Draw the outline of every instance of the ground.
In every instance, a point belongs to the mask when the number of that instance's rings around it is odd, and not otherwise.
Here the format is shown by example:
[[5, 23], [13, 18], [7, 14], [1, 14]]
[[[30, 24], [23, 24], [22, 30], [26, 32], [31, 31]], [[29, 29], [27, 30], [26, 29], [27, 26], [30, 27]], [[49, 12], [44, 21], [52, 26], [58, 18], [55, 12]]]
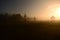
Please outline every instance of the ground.
[[1, 34], [0, 32], [1, 36], [1, 39], [6, 40], [60, 40], [60, 22], [24, 22], [20, 23], [3, 23], [1, 24], [0, 22], [0, 30]]

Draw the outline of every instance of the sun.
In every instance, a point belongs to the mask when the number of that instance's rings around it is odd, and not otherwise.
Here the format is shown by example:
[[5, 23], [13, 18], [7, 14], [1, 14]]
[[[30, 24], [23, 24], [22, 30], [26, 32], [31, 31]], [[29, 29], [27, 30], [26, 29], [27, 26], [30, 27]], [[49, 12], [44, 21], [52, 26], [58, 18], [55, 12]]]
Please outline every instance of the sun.
[[51, 15], [55, 17], [56, 20], [60, 20], [60, 7], [54, 7], [50, 10], [52, 11]]
[[57, 8], [56, 11], [56, 15], [59, 16], [60, 16], [60, 8]]
[[57, 7], [54, 12], [54, 17], [55, 15], [56, 20], [60, 20], [60, 7]]

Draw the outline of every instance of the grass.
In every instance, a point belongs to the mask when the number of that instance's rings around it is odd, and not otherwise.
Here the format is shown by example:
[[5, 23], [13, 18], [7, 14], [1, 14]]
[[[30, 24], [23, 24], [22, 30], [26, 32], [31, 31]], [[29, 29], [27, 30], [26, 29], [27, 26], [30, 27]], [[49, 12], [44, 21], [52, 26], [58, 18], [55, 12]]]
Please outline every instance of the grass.
[[[2, 34], [3, 38], [3, 40], [7, 39], [5, 40], [60, 40], [60, 22], [22, 22], [20, 23], [4, 23], [0, 24], [0, 30]], [[4, 39], [4, 38], [5, 38], [5, 39]]]

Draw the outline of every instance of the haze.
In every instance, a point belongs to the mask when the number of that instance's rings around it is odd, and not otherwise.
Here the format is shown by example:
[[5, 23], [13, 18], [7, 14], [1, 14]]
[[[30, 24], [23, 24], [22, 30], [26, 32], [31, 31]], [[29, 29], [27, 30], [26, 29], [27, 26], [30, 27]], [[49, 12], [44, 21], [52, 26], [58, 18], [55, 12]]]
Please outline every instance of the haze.
[[[35, 16], [37, 18], [37, 20], [50, 20], [50, 18], [51, 16], [55, 16], [55, 18], [56, 20], [60, 20], [60, 13], [57, 12], [60, 11], [59, 7], [60, 8], [59, 4], [60, 5], [60, 0], [0, 0], [0, 12], [8, 12], [9, 14], [13, 14], [13, 13], [21, 13], [23, 16], [25, 12], [27, 14], [28, 17], [34, 17]], [[57, 9], [58, 11], [56, 12]], [[58, 10], [59, 9], [59, 10]]]

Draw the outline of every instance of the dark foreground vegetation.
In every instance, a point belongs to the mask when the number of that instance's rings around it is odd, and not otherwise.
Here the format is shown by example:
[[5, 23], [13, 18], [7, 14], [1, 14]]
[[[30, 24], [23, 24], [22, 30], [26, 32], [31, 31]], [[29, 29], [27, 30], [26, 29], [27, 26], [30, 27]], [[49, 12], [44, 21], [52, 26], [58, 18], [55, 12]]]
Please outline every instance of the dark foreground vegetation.
[[60, 22], [55, 23], [57, 22], [41, 22], [31, 21], [27, 21], [26, 19], [26, 15], [25, 18], [21, 16], [18, 14], [11, 16], [6, 15], [8, 14], [4, 15], [1, 14], [0, 17], [0, 32], [1, 40], [60, 40]]

